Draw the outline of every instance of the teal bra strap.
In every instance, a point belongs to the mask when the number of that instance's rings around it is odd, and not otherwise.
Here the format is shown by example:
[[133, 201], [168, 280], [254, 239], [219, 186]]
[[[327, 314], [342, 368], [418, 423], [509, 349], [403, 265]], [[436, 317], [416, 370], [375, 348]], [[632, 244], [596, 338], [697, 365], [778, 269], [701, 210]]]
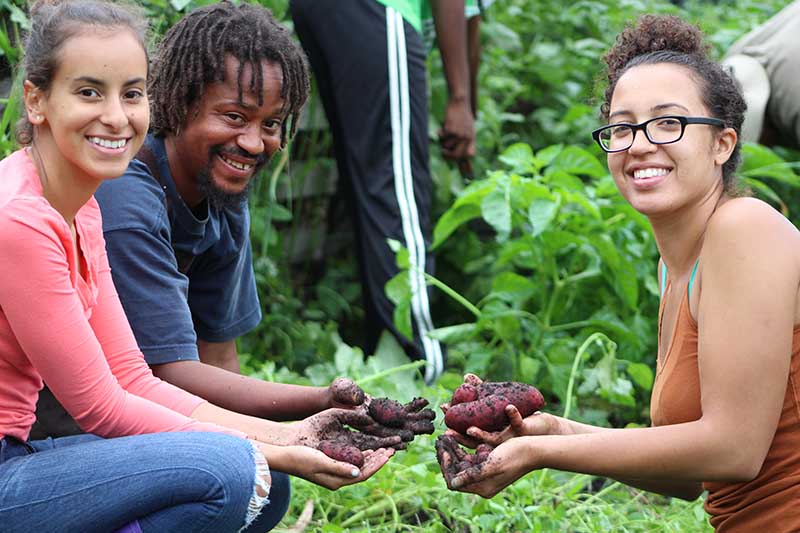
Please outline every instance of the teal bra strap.
[[[689, 279], [687, 294], [690, 295], [694, 282], [697, 271], [699, 264], [699, 257], [694, 266]], [[662, 262], [661, 296], [663, 297], [666, 286], [667, 269], [666, 264]]]

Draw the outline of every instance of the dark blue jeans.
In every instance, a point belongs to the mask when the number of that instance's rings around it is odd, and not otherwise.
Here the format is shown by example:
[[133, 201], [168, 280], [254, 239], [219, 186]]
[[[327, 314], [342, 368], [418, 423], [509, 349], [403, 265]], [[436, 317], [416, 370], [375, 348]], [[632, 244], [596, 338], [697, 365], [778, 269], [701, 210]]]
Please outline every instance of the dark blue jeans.
[[[0, 439], [0, 528], [4, 532], [63, 531], [110, 532], [137, 520], [143, 532], [235, 532], [243, 527], [248, 505], [254, 489], [255, 467], [250, 443], [242, 439], [222, 434], [191, 432], [153, 434], [110, 439], [87, 435], [23, 442], [10, 438]], [[269, 499], [258, 518], [247, 528], [247, 532], [269, 531], [278, 523], [288, 509], [290, 490], [287, 474], [271, 471], [272, 482]]]

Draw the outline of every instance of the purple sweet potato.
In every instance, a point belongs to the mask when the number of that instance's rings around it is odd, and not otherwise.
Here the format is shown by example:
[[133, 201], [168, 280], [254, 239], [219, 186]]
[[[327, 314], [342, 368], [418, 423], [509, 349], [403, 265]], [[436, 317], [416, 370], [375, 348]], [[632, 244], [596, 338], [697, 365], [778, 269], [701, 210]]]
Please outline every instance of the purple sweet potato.
[[465, 383], [458, 387], [454, 392], [450, 404], [454, 405], [474, 401], [478, 399], [478, 391], [477, 387], [469, 383]]
[[402, 428], [410, 431], [414, 434], [433, 433], [432, 421], [435, 417], [435, 413], [430, 409], [425, 408], [429, 403], [423, 398], [415, 398], [407, 404], [403, 404], [388, 398], [373, 398], [370, 402], [368, 410], [369, 414], [377, 423], [390, 428]]
[[452, 479], [461, 472], [470, 468], [476, 467], [481, 468], [488, 458], [490, 453], [493, 448], [485, 444], [480, 445], [474, 454], [467, 453], [461, 448], [456, 440], [450, 435], [445, 434], [438, 437], [435, 446], [437, 453], [437, 458], [444, 478], [448, 486], [451, 487]]
[[319, 450], [329, 457], [336, 460], [346, 462], [360, 468], [364, 463], [364, 458], [362, 453], [358, 448], [340, 440], [333, 439], [321, 441], [318, 446]]
[[[464, 434], [468, 428], [474, 426], [487, 431], [500, 431], [510, 423], [505, 411], [506, 405], [513, 404], [524, 418], [540, 409], [545, 404], [542, 394], [533, 386], [515, 382], [487, 382], [477, 385], [477, 400], [460, 403], [453, 401], [445, 416], [445, 423], [449, 428]], [[462, 385], [459, 389], [466, 386]]]
[[338, 378], [333, 381], [329, 387], [334, 402], [346, 405], [360, 405], [365, 401], [366, 396], [363, 390], [353, 381], [347, 378]]

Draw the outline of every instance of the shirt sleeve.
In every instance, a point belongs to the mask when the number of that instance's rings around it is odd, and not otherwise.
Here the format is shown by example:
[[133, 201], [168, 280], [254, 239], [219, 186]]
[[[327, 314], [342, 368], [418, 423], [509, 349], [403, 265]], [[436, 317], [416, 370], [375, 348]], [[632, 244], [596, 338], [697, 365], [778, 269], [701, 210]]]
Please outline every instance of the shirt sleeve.
[[164, 231], [151, 231], [135, 228], [121, 228], [105, 232], [106, 244], [114, 284], [139, 347], [144, 354], [146, 360], [150, 365], [186, 360], [199, 360], [195, 330], [188, 300], [189, 282], [186, 276], [179, 272], [168, 236]]
[[[98, 305], [91, 309], [90, 319], [72, 281], [64, 244], [54, 229], [57, 222], [32, 209], [24, 212], [7, 211], [0, 221], [0, 239], [3, 249], [0, 259], [0, 303], [18, 344], [59, 401], [85, 431], [108, 437], [168, 431], [210, 431], [244, 435], [215, 425], [197, 422], [165, 406], [125, 390], [112, 372], [109, 362], [113, 364], [123, 381], [149, 396], [162, 398], [184, 410], [196, 407], [200, 402], [164, 388], [150, 373], [127, 332], [123, 314], [114, 310], [113, 301], [117, 295], [108, 294], [109, 280], [102, 281], [98, 294]], [[108, 361], [93, 327], [101, 328], [99, 335], [107, 346], [116, 350]]]
[[95, 195], [102, 211], [104, 233], [108, 260], [114, 285], [136, 340], [148, 363], [152, 365], [185, 360], [199, 360], [195, 330], [188, 302], [189, 280], [178, 268], [171, 242], [171, 234], [163, 193], [145, 165], [134, 160], [123, 177], [102, 184]]

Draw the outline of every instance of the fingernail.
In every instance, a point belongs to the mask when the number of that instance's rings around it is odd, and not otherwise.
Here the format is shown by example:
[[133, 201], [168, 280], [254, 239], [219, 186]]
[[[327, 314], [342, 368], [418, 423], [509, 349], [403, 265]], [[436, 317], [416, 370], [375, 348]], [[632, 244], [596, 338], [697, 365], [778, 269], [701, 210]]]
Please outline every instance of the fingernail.
[[462, 486], [462, 482], [460, 479], [456, 478], [451, 481], [451, 487], [454, 489], [460, 488], [461, 484]]
[[351, 476], [354, 478], [358, 477], [360, 474], [359, 470], [357, 469], [353, 469], [351, 472]]

